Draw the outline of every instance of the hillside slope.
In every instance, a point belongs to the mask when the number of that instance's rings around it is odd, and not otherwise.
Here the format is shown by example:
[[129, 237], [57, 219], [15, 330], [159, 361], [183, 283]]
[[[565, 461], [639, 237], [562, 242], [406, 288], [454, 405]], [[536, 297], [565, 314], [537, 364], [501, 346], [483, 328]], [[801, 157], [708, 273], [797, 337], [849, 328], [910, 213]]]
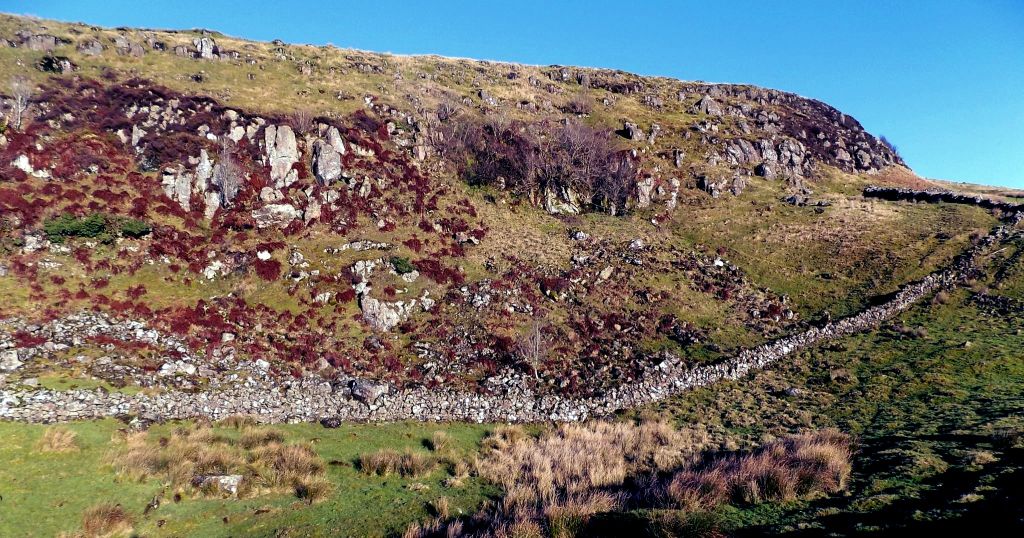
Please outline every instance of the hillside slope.
[[[151, 390], [201, 387], [241, 364], [268, 364], [272, 376], [295, 377], [318, 371], [327, 379], [370, 378], [401, 386], [460, 387], [490, 393], [511, 377], [542, 392], [599, 395], [669, 357], [697, 365], [806, 327], [812, 320], [849, 314], [944, 265], [997, 221], [986, 210], [958, 205], [916, 206], [865, 200], [859, 193], [869, 183], [922, 186], [887, 144], [863, 130], [856, 120], [816, 100], [749, 86], [691, 83], [596, 69], [539, 67], [427, 57], [401, 57], [320, 47], [242, 41], [211, 32], [114, 30], [5, 16], [0, 21], [0, 78], [15, 81], [3, 104], [11, 120], [0, 142], [0, 209], [8, 339], [23, 364], [13, 376], [73, 384], [78, 377]], [[161, 337], [55, 335], [52, 322], [89, 309], [126, 321], [142, 321]], [[18, 91], [29, 97], [22, 112]]]
[[1024, 371], [1024, 201], [1017, 191], [922, 180], [909, 169], [890, 145], [826, 103], [766, 88], [654, 78], [601, 69], [522, 65], [238, 40], [215, 32], [111, 29], [0, 15], [0, 460], [0, 536], [596, 536], [849, 535], [1020, 526]]

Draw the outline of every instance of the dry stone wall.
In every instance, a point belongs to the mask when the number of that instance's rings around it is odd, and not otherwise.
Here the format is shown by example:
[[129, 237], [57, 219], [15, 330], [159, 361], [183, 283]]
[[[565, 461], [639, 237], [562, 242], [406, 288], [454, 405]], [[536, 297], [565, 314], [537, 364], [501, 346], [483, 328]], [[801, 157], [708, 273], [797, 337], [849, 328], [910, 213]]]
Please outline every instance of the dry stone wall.
[[917, 190], [894, 187], [870, 186], [864, 189], [863, 196], [870, 198], [877, 198], [890, 201], [904, 201], [934, 203], [953, 203], [973, 205], [989, 209], [997, 209], [1012, 213], [1024, 211], [1024, 204], [1017, 204], [974, 195], [968, 195], [949, 191], [935, 190]]
[[939, 290], [953, 288], [977, 270], [976, 261], [985, 250], [1015, 234], [1024, 214], [1019, 212], [957, 258], [951, 266], [903, 288], [888, 301], [853, 316], [755, 347], [717, 364], [689, 367], [679, 358], [670, 358], [648, 369], [639, 381], [612, 390], [599, 397], [575, 398], [533, 393], [522, 374], [507, 373], [493, 380], [492, 394], [473, 394], [451, 390], [418, 388], [401, 390], [357, 379], [328, 380], [315, 375], [287, 381], [264, 377], [237, 384], [225, 384], [203, 391], [170, 390], [155, 394], [128, 394], [98, 390], [50, 391], [0, 390], [0, 418], [27, 422], [46, 423], [115, 416], [132, 416], [151, 421], [200, 417], [218, 419], [237, 414], [250, 415], [265, 422], [323, 421], [334, 424], [345, 422], [384, 422], [406, 420], [497, 422], [580, 421], [655, 402], [684, 391], [743, 376], [783, 360], [793, 354], [821, 343], [876, 327], [904, 311], [923, 298]]

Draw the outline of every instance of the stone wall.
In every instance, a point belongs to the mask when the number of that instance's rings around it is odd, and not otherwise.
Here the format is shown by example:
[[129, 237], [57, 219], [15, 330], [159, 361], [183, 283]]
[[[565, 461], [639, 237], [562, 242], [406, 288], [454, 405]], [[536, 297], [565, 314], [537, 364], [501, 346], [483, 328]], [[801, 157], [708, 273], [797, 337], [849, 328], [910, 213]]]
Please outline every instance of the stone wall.
[[264, 422], [299, 422], [333, 418], [343, 422], [380, 422], [410, 420], [496, 422], [578, 421], [652, 403], [682, 392], [729, 379], [737, 379], [820, 343], [874, 328], [911, 307], [916, 302], [938, 290], [952, 288], [976, 270], [976, 260], [989, 247], [1012, 236], [1024, 213], [1019, 213], [978, 242], [946, 268], [904, 288], [883, 304], [869, 308], [859, 314], [743, 351], [732, 358], [719, 363], [691, 368], [675, 357], [649, 368], [639, 381], [614, 389], [599, 397], [577, 398], [534, 394], [521, 374], [506, 373], [495, 385], [494, 394], [473, 394], [451, 390], [419, 388], [398, 390], [378, 384], [379, 390], [365, 390], [365, 382], [349, 379], [331, 381], [315, 375], [284, 381], [267, 378], [200, 391], [170, 390], [155, 394], [127, 394], [97, 390], [50, 391], [0, 390], [0, 418], [19, 421], [45, 423], [114, 416], [135, 416], [148, 421], [202, 417], [217, 419], [236, 414], [251, 415]]
[[932, 190], [917, 190], [893, 187], [870, 186], [864, 189], [863, 196], [870, 198], [877, 198], [890, 201], [905, 201], [935, 203], [943, 202], [973, 205], [989, 209], [997, 209], [1012, 213], [1024, 211], [1024, 204], [1017, 204], [974, 195], [968, 195], [950, 191]]

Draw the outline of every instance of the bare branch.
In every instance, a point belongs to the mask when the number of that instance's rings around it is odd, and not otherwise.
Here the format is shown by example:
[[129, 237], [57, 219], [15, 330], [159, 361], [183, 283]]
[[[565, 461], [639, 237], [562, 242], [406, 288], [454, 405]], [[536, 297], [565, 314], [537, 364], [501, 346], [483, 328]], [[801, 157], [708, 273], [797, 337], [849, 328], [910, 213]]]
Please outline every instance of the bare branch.
[[544, 327], [540, 320], [535, 320], [525, 335], [521, 337], [517, 344], [517, 350], [520, 357], [533, 369], [534, 376], [539, 382], [539, 368], [546, 360], [548, 356], [550, 348], [550, 344], [546, 336], [543, 331]]
[[11, 94], [12, 100], [11, 122], [13, 127], [20, 130], [23, 123], [25, 113], [28, 108], [34, 88], [30, 81], [26, 78], [22, 76], [14, 76], [9, 83], [9, 89]]

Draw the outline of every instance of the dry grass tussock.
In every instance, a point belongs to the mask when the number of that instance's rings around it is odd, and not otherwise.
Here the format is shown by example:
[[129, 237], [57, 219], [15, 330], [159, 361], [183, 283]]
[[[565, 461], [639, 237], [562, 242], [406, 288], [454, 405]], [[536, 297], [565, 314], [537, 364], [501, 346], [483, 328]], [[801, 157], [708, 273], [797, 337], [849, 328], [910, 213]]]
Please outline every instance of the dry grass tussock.
[[101, 538], [130, 535], [133, 528], [132, 520], [128, 513], [118, 504], [103, 503], [90, 507], [82, 514], [82, 532], [71, 534], [64, 533], [59, 536], [62, 538]]
[[535, 439], [516, 427], [499, 428], [488, 439], [476, 468], [479, 475], [503, 487], [505, 498], [469, 518], [447, 520], [438, 513], [433, 521], [408, 528], [406, 537], [465, 536], [576, 536], [585, 534], [588, 520], [595, 514], [640, 508], [674, 508], [694, 511], [705, 510], [726, 502], [750, 503], [797, 498], [821, 492], [833, 493], [843, 488], [850, 471], [850, 438], [833, 430], [775, 441], [749, 453], [730, 453], [700, 457], [710, 444], [704, 432], [679, 430], [661, 421], [641, 424], [596, 422], [587, 424], [564, 425]]
[[382, 476], [398, 475], [404, 478], [416, 478], [430, 474], [437, 466], [438, 461], [436, 457], [407, 449], [401, 453], [392, 449], [383, 449], [376, 452], [360, 455], [358, 466], [364, 474]]
[[[119, 445], [110, 455], [110, 461], [121, 479], [142, 481], [155, 478], [175, 489], [208, 495], [255, 496], [266, 492], [289, 491], [310, 502], [321, 500], [331, 492], [331, 486], [325, 475], [325, 464], [311, 446], [304, 444], [287, 444], [281, 432], [266, 427], [241, 426], [238, 435], [230, 436], [219, 433], [206, 425], [179, 428], [169, 435], [155, 439], [147, 432], [130, 433], [119, 440]], [[237, 474], [242, 477], [237, 492], [227, 491], [202, 478]]]
[[53, 452], [57, 453], [77, 451], [79, 449], [76, 439], [77, 435], [74, 431], [61, 427], [48, 427], [36, 445], [36, 449], [41, 452]]
[[851, 471], [851, 449], [849, 437], [832, 429], [819, 432], [794, 436], [767, 444], [748, 454], [729, 454], [675, 473], [665, 485], [662, 494], [667, 505], [691, 511], [707, 510], [725, 503], [752, 504], [769, 501], [787, 501], [819, 493], [836, 493], [843, 489]]

